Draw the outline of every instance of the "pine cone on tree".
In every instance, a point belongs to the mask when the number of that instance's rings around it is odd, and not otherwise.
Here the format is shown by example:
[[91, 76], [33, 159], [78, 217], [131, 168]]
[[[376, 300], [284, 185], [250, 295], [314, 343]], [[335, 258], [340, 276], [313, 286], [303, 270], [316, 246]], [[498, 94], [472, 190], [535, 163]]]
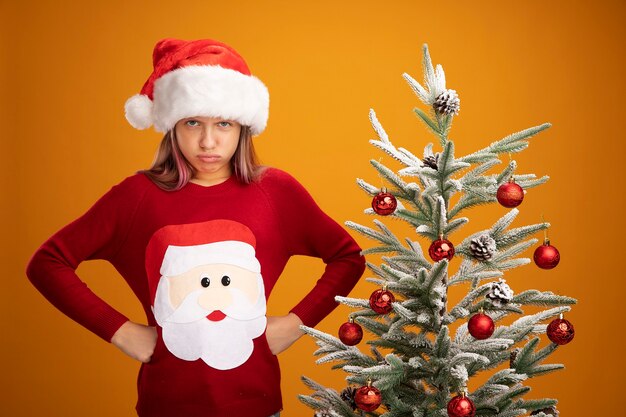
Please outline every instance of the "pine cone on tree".
[[517, 357], [517, 356], [521, 350], [520, 348], [514, 348], [510, 353], [510, 368], [514, 368], [514, 362]]
[[333, 417], [328, 410], [318, 410], [314, 413], [314, 417]]
[[341, 392], [340, 396], [344, 402], [345, 402], [354, 410], [358, 409], [354, 398], [357, 391], [357, 389], [353, 387], [347, 387]]
[[559, 412], [554, 405], [546, 408], [538, 410], [533, 411], [530, 415], [539, 415], [537, 414], [543, 413], [547, 416], [559, 417]]
[[480, 261], [485, 261], [491, 259], [496, 250], [496, 243], [494, 239], [486, 234], [480, 236], [471, 240], [470, 247], [470, 251], [473, 257]]
[[512, 289], [507, 285], [505, 280], [501, 279], [496, 282], [492, 282], [490, 292], [486, 294], [486, 298], [490, 300], [493, 305], [497, 307], [501, 307], [507, 304], [512, 300], [514, 293]]
[[436, 170], [438, 169], [438, 165], [437, 165], [440, 153], [436, 153], [438, 154], [425, 156], [423, 160], [422, 161], [424, 165]]
[[433, 105], [434, 108], [437, 113], [446, 115], [453, 114], [458, 115], [460, 108], [460, 100], [458, 95], [455, 90], [447, 89], [438, 96], [435, 101]]

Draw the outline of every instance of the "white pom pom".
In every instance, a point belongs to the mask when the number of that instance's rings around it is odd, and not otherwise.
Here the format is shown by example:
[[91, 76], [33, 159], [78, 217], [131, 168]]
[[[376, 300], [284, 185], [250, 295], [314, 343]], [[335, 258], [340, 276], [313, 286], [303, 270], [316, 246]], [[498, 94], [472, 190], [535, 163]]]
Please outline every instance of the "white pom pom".
[[153, 118], [152, 114], [153, 102], [145, 95], [136, 94], [128, 99], [125, 104], [125, 116], [129, 123], [135, 128], [141, 130], [148, 128], [153, 124]]

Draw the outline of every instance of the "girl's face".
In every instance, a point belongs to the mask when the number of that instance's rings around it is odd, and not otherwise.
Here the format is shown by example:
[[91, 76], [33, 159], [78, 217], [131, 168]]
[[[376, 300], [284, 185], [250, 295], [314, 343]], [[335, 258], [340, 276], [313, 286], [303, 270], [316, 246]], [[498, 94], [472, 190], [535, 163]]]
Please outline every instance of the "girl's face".
[[183, 155], [193, 167], [195, 171], [192, 181], [204, 185], [212, 185], [222, 182], [232, 175], [231, 160], [238, 146], [241, 125], [235, 121], [212, 117], [193, 117], [179, 120], [175, 126], [176, 139]]

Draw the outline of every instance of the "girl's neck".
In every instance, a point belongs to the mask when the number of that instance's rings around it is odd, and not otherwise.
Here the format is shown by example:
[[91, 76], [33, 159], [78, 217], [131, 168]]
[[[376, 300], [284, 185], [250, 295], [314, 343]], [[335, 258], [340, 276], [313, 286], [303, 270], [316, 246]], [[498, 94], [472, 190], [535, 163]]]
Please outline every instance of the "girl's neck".
[[190, 180], [190, 182], [206, 187], [216, 185], [224, 182], [230, 178], [233, 174], [232, 166], [226, 165], [220, 169], [213, 172], [200, 172], [196, 171], [193, 176]]
[[231, 175], [230, 174], [227, 176], [211, 177], [207, 178], [199, 177], [195, 177], [190, 180], [192, 183], [207, 187], [210, 186], [217, 185], [222, 183], [229, 179]]

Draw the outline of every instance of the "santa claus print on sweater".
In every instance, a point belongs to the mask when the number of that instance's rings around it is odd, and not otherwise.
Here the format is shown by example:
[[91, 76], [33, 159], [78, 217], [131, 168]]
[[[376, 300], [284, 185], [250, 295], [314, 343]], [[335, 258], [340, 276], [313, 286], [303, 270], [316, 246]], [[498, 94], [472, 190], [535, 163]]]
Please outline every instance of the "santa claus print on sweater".
[[168, 225], [155, 232], [146, 248], [146, 266], [156, 322], [162, 329], [163, 342], [169, 351], [177, 358], [188, 361], [202, 360], [210, 367], [221, 370], [233, 369], [245, 363], [252, 354], [254, 347], [253, 340], [263, 334], [266, 326], [266, 306], [265, 291], [259, 262], [255, 255], [256, 239], [250, 229], [241, 223], [229, 220], [212, 220], [207, 222], [179, 225]]

